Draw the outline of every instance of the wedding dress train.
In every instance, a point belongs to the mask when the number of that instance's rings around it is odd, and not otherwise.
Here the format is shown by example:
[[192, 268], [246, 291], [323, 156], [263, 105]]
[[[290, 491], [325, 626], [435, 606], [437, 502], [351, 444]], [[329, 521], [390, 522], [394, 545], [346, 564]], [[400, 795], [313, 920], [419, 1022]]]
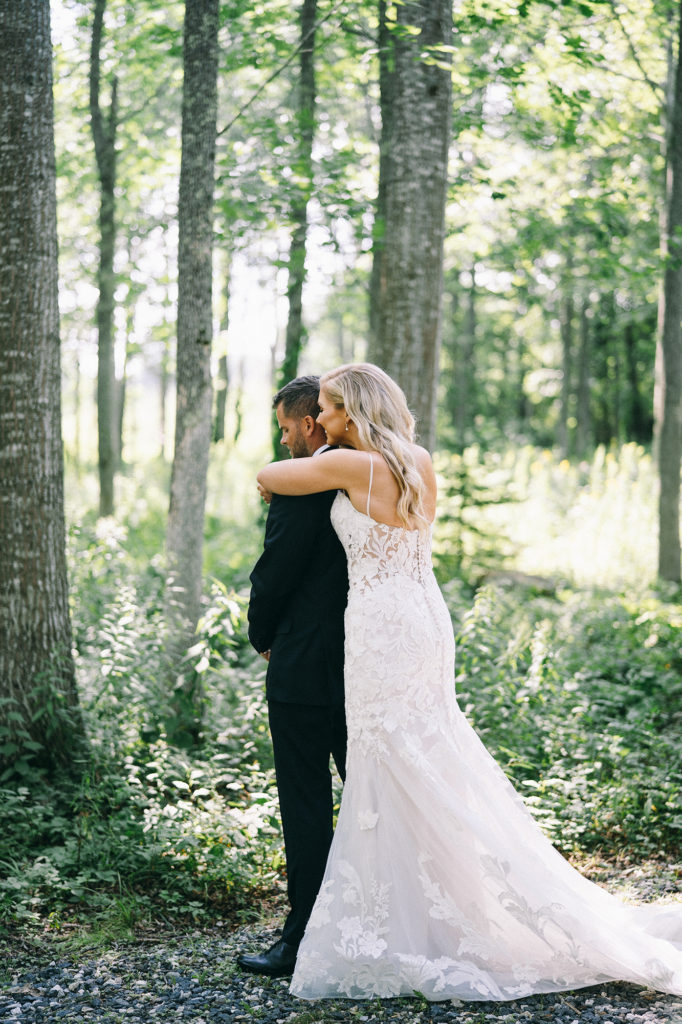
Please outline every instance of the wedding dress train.
[[350, 586], [346, 620], [346, 698], [348, 733], [347, 775], [337, 827], [323, 883], [299, 952], [290, 990], [300, 998], [398, 996], [419, 992], [428, 999], [507, 1000], [621, 979], [682, 995], [682, 906], [630, 907], [580, 875], [553, 848], [457, 706], [454, 691], [454, 641], [449, 614], [432, 573], [428, 534], [380, 524], [354, 507], [346, 495], [339, 492], [332, 507], [332, 522], [347, 552]]

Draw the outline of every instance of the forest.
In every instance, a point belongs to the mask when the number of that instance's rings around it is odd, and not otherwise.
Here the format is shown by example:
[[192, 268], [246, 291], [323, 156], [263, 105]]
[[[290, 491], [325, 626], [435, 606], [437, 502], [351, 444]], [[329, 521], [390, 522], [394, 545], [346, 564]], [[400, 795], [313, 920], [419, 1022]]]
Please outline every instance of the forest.
[[106, 942], [152, 927], [237, 927], [284, 900], [284, 857], [264, 692], [265, 667], [245, 636], [250, 572], [261, 550], [266, 512], [255, 487], [257, 469], [282, 455], [271, 396], [285, 381], [350, 361], [374, 361], [402, 384], [440, 482], [433, 560], [458, 639], [456, 685], [461, 707], [559, 850], [589, 874], [647, 863], [679, 880], [682, 869], [682, 592], [680, 588], [680, 466], [682, 454], [682, 80], [680, 3], [667, 0], [205, 0], [8, 0], [0, 15], [0, 934], [97, 934]]

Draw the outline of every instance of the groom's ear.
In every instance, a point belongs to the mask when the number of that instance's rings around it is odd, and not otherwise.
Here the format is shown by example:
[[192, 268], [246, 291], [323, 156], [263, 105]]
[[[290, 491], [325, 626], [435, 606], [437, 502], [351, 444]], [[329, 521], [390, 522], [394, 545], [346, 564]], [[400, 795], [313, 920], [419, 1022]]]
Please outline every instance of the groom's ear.
[[315, 430], [317, 421], [314, 417], [307, 415], [301, 420], [301, 425], [304, 435], [311, 436]]

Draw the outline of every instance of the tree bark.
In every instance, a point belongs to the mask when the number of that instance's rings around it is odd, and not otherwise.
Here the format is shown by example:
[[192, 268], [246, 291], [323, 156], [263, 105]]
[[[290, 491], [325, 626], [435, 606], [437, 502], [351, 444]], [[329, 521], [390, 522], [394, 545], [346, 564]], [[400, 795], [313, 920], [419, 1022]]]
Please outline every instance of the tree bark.
[[[288, 310], [284, 358], [278, 374], [278, 383], [280, 387], [297, 376], [300, 353], [305, 345], [306, 333], [303, 318], [303, 291], [306, 275], [306, 255], [308, 224], [307, 209], [313, 185], [312, 151], [314, 138], [316, 93], [315, 74], [315, 27], [317, 12], [317, 0], [303, 0], [300, 10], [300, 48], [297, 111], [297, 152], [295, 161], [291, 218], [293, 227], [288, 258], [288, 279], [287, 288]], [[279, 431], [273, 438], [273, 448], [276, 460], [282, 457], [283, 447], [279, 442]]]
[[53, 132], [52, 63], [49, 0], [13, 0], [0, 6], [0, 178], [3, 196], [0, 210], [0, 515], [0, 761], [13, 762], [33, 756], [44, 764], [73, 764], [84, 735], [75, 682], [66, 572], [61, 423], [55, 158]]
[[169, 367], [171, 358], [170, 345], [170, 340], [164, 333], [159, 369], [159, 414], [160, 446], [159, 455], [163, 463], [166, 461], [167, 427], [167, 405], [169, 386], [171, 375]]
[[208, 461], [211, 433], [212, 391], [210, 368], [212, 328], [212, 266], [214, 171], [216, 140], [219, 0], [186, 0], [184, 36], [184, 73], [182, 123], [182, 151], [179, 202], [177, 385], [175, 442], [167, 536], [169, 571], [166, 606], [170, 629], [169, 652], [173, 677], [181, 680], [176, 692], [175, 723], [168, 726], [182, 742], [196, 740], [201, 716], [199, 692], [182, 677], [181, 660], [192, 641], [200, 613], [204, 519]]
[[128, 345], [128, 338], [132, 330], [132, 307], [128, 306], [126, 313], [127, 328], [126, 333], [126, 345], [123, 356], [123, 364], [120, 377], [115, 380], [114, 394], [115, 398], [115, 435], [114, 439], [115, 465], [116, 469], [120, 469], [123, 463], [124, 421], [127, 385]]
[[[558, 440], [562, 457], [567, 458], [570, 452], [570, 433], [569, 424], [572, 393], [573, 334], [574, 304], [572, 294], [568, 293], [561, 298], [560, 319], [560, 330], [562, 349], [562, 368]], [[566, 287], [570, 289], [572, 283], [568, 280]]]
[[75, 374], [74, 383], [74, 437], [73, 458], [77, 476], [80, 480], [82, 472], [81, 416], [81, 368], [79, 356], [76, 353], [74, 373]]
[[658, 465], [660, 482], [658, 571], [661, 578], [679, 583], [681, 576], [680, 522], [680, 463], [682, 456], [682, 168], [682, 44], [682, 4], [680, 4], [678, 19], [678, 44], [673, 107], [669, 149], [670, 190], [667, 219], [667, 251], [664, 276], [664, 312], [661, 344], [662, 392], [662, 411], [658, 449]]
[[101, 516], [112, 515], [114, 510], [114, 475], [118, 460], [117, 440], [116, 388], [113, 339], [114, 293], [115, 289], [114, 258], [116, 233], [115, 210], [117, 104], [117, 85], [115, 77], [112, 82], [110, 106], [107, 115], [103, 113], [101, 103], [101, 53], [104, 13], [107, 0], [95, 0], [95, 6], [91, 44], [89, 86], [91, 123], [100, 187], [100, 257], [98, 271], [99, 295], [97, 305], [98, 351], [97, 397], [98, 419], [98, 443], [100, 498], [99, 512]]
[[624, 340], [625, 356], [628, 384], [628, 400], [626, 412], [626, 425], [625, 432], [627, 438], [632, 438], [641, 444], [649, 438], [648, 426], [645, 405], [642, 400], [640, 377], [637, 359], [637, 331], [634, 323], [630, 321], [624, 326]]
[[[227, 353], [223, 352], [218, 359], [217, 375], [218, 383], [216, 388], [215, 401], [215, 409], [212, 439], [214, 444], [225, 440], [225, 424], [228, 394], [229, 390], [229, 370]], [[231, 278], [229, 262], [225, 276], [224, 295], [225, 307], [223, 316], [221, 320], [221, 333], [226, 336], [229, 328], [230, 308], [230, 282]]]
[[234, 413], [235, 419], [234, 423], [233, 442], [236, 445], [240, 437], [243, 425], [243, 408], [244, 387], [245, 367], [244, 358], [239, 363], [239, 373], [235, 391]]
[[[462, 326], [458, 331], [453, 347], [453, 364], [454, 380], [451, 386], [453, 423], [455, 428], [455, 449], [460, 452], [465, 448], [473, 422], [475, 410], [476, 379], [475, 366], [477, 315], [477, 298], [474, 266], [470, 271], [471, 282], [464, 294], [465, 305]], [[454, 310], [460, 297], [453, 293], [452, 297]]]
[[[395, 112], [394, 99], [395, 68], [393, 58], [392, 39], [387, 22], [387, 0], [379, 0], [378, 56], [379, 60], [379, 84], [381, 119], [381, 132], [379, 142], [379, 177], [372, 232], [373, 257], [370, 282], [369, 315], [370, 339], [378, 338], [380, 331], [382, 296], [382, 270], [384, 255], [387, 210], [387, 193], [389, 182], [393, 180], [392, 159], [392, 138], [394, 130], [393, 117]], [[372, 357], [372, 342], [370, 341], [368, 357]]]
[[591, 334], [587, 302], [582, 301], [580, 311], [580, 343], [578, 359], [577, 407], [576, 414], [577, 425], [576, 430], [576, 447], [578, 456], [584, 458], [587, 454], [591, 442], [592, 434], [590, 399]]
[[225, 436], [225, 423], [227, 399], [229, 382], [228, 362], [227, 355], [224, 354], [219, 357], [217, 371], [218, 385], [216, 391], [215, 414], [212, 439], [214, 443], [218, 443], [224, 440]]
[[[664, 172], [662, 182], [662, 202], [659, 207], [659, 231], [661, 256], [665, 260], [667, 253], [667, 222], [671, 191], [671, 170], [670, 166], [671, 134], [675, 101], [675, 83], [676, 69], [674, 45], [674, 24], [675, 12], [671, 5], [668, 14], [670, 31], [667, 35], [666, 46], [666, 71], [665, 100], [661, 110], [662, 121], [661, 146], [664, 163]], [[663, 375], [663, 335], [665, 315], [665, 282], [663, 273], [659, 283], [659, 293], [657, 313], [657, 339], [654, 369], [653, 420], [653, 456], [658, 461], [660, 435], [663, 417], [664, 386]]]
[[398, 381], [416, 418], [421, 442], [431, 449], [435, 442], [435, 418], [441, 334], [441, 304], [443, 284], [443, 239], [451, 113], [450, 50], [436, 51], [432, 48], [452, 45], [452, 0], [416, 0], [412, 3], [398, 5], [396, 30], [385, 31], [381, 87], [382, 123], [379, 194], [377, 201], [371, 295], [369, 359], [381, 366]]

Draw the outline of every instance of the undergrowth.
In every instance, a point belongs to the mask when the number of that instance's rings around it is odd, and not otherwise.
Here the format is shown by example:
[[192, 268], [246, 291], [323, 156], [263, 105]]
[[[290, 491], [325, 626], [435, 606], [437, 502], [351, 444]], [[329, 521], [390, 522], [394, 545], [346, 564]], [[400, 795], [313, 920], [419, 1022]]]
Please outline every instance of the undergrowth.
[[126, 530], [109, 520], [72, 529], [70, 539], [74, 639], [83, 712], [87, 727], [90, 754], [72, 773], [47, 776], [24, 754], [0, 778], [0, 926], [46, 922], [57, 930], [67, 922], [86, 919], [95, 928], [116, 922], [124, 929], [160, 916], [176, 922], [248, 915], [261, 897], [276, 885], [283, 858], [263, 687], [264, 672], [243, 635], [244, 597], [213, 581], [195, 643], [183, 671], [201, 678], [205, 709], [202, 745], [191, 751], [170, 747], [162, 729], [170, 705], [163, 655], [162, 589], [163, 575], [160, 559], [136, 564], [128, 548]]
[[497, 586], [482, 588], [461, 621], [458, 643], [457, 685], [460, 703], [491, 752], [522, 793], [538, 821], [559, 848], [568, 853], [598, 852], [608, 858], [679, 857], [682, 847], [682, 745], [679, 740], [682, 724], [682, 606], [650, 594], [636, 598], [595, 592], [561, 590], [555, 599]]

